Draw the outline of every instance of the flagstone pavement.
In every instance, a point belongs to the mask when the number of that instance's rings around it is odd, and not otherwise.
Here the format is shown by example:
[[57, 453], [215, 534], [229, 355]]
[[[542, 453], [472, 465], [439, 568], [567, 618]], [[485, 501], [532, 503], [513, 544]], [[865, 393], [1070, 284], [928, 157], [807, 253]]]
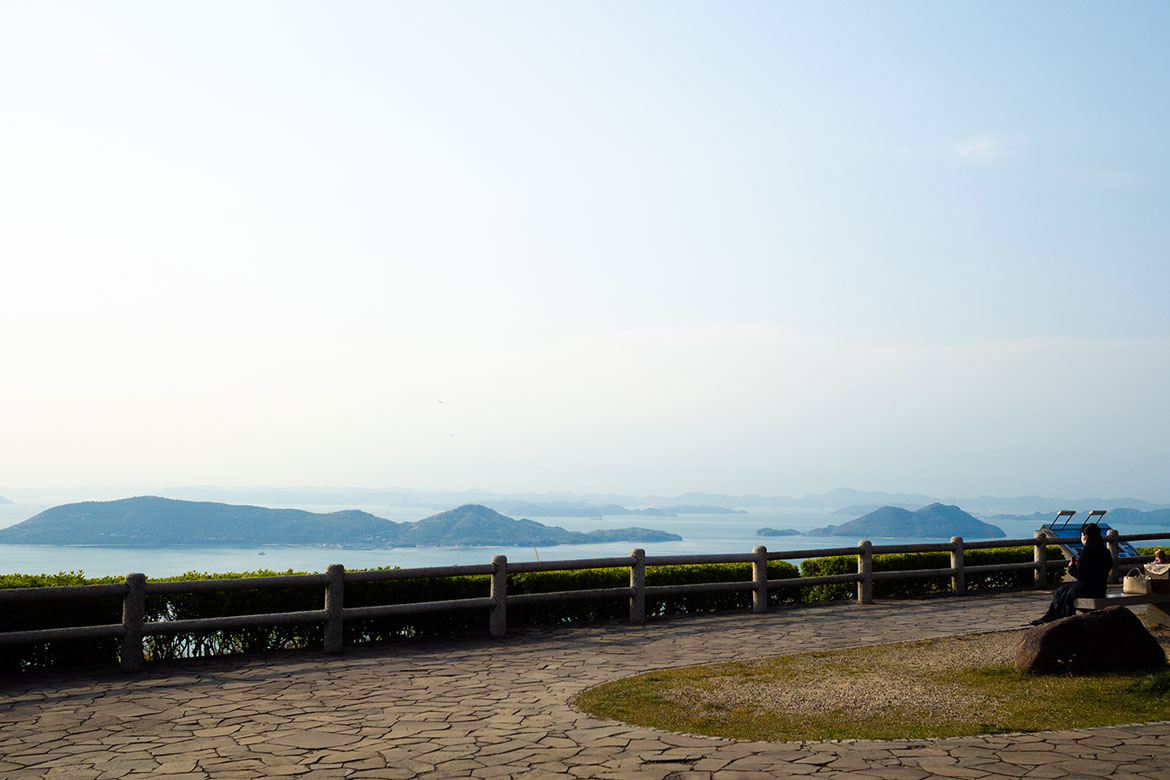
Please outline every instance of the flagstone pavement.
[[165, 780], [220, 780], [271, 777], [367, 780], [403, 778], [599, 778], [663, 780], [732, 780], [736, 778], [814, 777], [916, 780], [923, 778], [1165, 778], [1170, 760], [1170, 723], [1046, 733], [933, 740], [826, 742], [749, 742], [690, 736], [592, 718], [572, 709], [570, 697], [592, 684], [656, 668], [1019, 627], [1046, 607], [1048, 592], [1021, 591], [989, 595], [788, 608], [761, 615], [741, 613], [654, 620], [642, 627], [619, 624], [513, 632], [503, 639], [482, 638], [351, 650], [340, 656], [301, 653], [168, 663], [126, 676], [112, 669], [0, 681], [0, 778], [7, 780], [88, 780], [149, 777]]

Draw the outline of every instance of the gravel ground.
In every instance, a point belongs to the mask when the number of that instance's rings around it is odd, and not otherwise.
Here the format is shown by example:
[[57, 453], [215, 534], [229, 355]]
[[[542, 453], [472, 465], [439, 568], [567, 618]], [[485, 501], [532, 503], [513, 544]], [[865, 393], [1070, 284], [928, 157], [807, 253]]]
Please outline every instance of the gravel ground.
[[[912, 709], [921, 714], [960, 721], [982, 719], [998, 710], [998, 703], [991, 697], [975, 695], [956, 684], [947, 684], [945, 674], [958, 668], [976, 668], [1011, 664], [1023, 631], [1018, 630], [861, 648], [847, 651], [803, 654], [734, 665], [729, 674], [668, 691], [670, 698], [689, 708], [714, 705], [793, 713], [825, 713], [846, 711], [859, 718], [874, 718], [894, 709]], [[1170, 653], [1170, 630], [1160, 629], [1152, 632]], [[956, 702], [962, 702], [962, 712], [956, 712]], [[845, 674], [841, 663], [848, 664]]]

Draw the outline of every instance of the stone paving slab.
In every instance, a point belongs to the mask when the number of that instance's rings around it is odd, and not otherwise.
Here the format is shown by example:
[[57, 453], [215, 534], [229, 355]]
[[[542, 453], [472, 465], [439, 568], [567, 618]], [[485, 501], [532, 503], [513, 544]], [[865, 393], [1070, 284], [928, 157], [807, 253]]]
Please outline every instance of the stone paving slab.
[[800, 607], [759, 615], [740, 613], [658, 620], [639, 627], [618, 624], [515, 632], [501, 639], [482, 638], [356, 649], [338, 657], [304, 653], [166, 663], [129, 676], [105, 669], [0, 681], [0, 778], [7, 780], [97, 780], [146, 777], [180, 780], [286, 777], [303, 779], [396, 780], [404, 778], [611, 778], [615, 780], [724, 780], [791, 777], [905, 780], [928, 778], [1165, 778], [1170, 760], [1170, 723], [1031, 734], [928, 740], [828, 742], [747, 742], [683, 735], [592, 718], [572, 709], [569, 699], [587, 686], [651, 669], [1012, 628], [1045, 609], [1049, 593], [1021, 591], [994, 595]]

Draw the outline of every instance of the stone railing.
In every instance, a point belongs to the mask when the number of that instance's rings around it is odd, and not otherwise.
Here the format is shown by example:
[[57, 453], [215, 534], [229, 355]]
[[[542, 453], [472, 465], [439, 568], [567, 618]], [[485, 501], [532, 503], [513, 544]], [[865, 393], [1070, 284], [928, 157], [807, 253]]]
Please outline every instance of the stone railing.
[[[0, 645], [106, 638], [121, 638], [121, 669], [134, 672], [143, 664], [143, 639], [148, 636], [297, 624], [323, 624], [325, 653], [343, 652], [343, 624], [348, 620], [487, 608], [491, 636], [505, 635], [508, 605], [525, 605], [628, 596], [630, 623], [646, 622], [646, 599], [686, 594], [737, 591], [752, 592], [752, 612], [766, 612], [769, 589], [855, 583], [858, 602], [871, 603], [875, 581], [949, 576], [952, 594], [965, 594], [967, 575], [1032, 570], [1036, 587], [1046, 586], [1048, 569], [1068, 566], [1064, 559], [1048, 561], [1046, 545], [1079, 542], [1079, 537], [1054, 537], [1038, 531], [1034, 538], [966, 542], [959, 536], [949, 542], [876, 546], [866, 539], [851, 547], [773, 551], [757, 545], [750, 554], [646, 556], [641, 548], [624, 557], [509, 563], [505, 556], [495, 556], [490, 564], [346, 572], [341, 564], [330, 565], [323, 574], [184, 581], [148, 582], [142, 573], [127, 574], [124, 583], [0, 590], [0, 609], [30, 609], [38, 601], [62, 601], [116, 596], [123, 599], [122, 623], [0, 633]], [[324, 587], [324, 608], [316, 610], [152, 622], [145, 621], [145, 598], [153, 594], [178, 594], [309, 586]], [[344, 607], [344, 590], [347, 583], [446, 577], [490, 574], [490, 591], [486, 597], [374, 606]], [[564, 571], [603, 568], [629, 568], [629, 587], [507, 595], [508, 573]], [[716, 564], [724, 563], [752, 563], [751, 581], [646, 586], [645, 566]], [[768, 580], [767, 561], [816, 558], [829, 556], [857, 556], [857, 573]], [[872, 562], [874, 554], [950, 552], [950, 567], [942, 568], [874, 572]], [[1033, 562], [965, 566], [964, 550], [1034, 546]], [[1116, 576], [1123, 566], [1148, 561], [1151, 557], [1119, 557], [1119, 542], [1170, 538], [1170, 532], [1121, 536], [1111, 529], [1107, 538]]]

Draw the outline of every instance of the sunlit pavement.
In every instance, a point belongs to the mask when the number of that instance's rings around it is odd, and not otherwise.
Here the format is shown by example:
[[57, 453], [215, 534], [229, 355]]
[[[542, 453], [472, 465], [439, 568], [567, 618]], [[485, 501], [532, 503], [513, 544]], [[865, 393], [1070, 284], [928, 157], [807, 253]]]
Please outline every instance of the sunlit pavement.
[[338, 657], [303, 652], [255, 658], [175, 663], [126, 676], [113, 669], [0, 682], [0, 776], [8, 780], [160, 777], [168, 780], [275, 777], [380, 779], [477, 777], [688, 778], [764, 778], [799, 776], [912, 780], [928, 777], [986, 778], [1165, 777], [1170, 765], [1170, 723], [1035, 734], [936, 740], [845, 742], [742, 742], [682, 735], [591, 718], [571, 709], [568, 699], [588, 685], [656, 668], [1019, 627], [1046, 607], [1048, 592], [1028, 591], [996, 595], [792, 608], [761, 615], [742, 613], [659, 620], [642, 627], [611, 624], [582, 628], [518, 631], [499, 641], [486, 638], [355, 650]]

